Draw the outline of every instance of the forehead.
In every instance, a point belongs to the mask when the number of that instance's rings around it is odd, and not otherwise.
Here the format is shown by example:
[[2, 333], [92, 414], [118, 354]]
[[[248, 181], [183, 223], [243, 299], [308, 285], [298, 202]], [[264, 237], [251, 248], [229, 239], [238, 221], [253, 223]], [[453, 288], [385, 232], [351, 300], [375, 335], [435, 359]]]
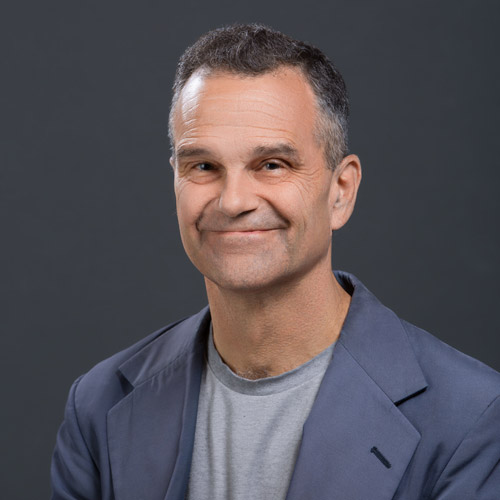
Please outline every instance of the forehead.
[[275, 71], [256, 76], [244, 76], [223, 72], [209, 73], [202, 71], [195, 72], [186, 83], [179, 96], [173, 116], [173, 134], [176, 148], [200, 142], [220, 146], [228, 143], [255, 146], [266, 142], [285, 141], [298, 148], [308, 147], [308, 143], [313, 141], [316, 116], [316, 98], [309, 84], [301, 71], [293, 68], [283, 67]]

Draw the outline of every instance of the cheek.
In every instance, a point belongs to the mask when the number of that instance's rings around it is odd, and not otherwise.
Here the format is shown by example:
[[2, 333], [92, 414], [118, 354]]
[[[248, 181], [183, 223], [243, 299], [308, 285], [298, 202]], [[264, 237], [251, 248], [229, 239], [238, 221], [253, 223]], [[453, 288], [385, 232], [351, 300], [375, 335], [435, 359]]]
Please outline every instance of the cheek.
[[289, 183], [286, 190], [279, 191], [275, 199], [279, 199], [279, 207], [283, 208], [283, 213], [299, 227], [305, 231], [317, 228], [323, 227], [327, 220], [329, 225], [329, 210], [328, 191], [321, 186], [304, 183]]
[[196, 186], [190, 185], [188, 182], [180, 181], [175, 183], [176, 209], [180, 227], [185, 227], [195, 223], [199, 215], [201, 208], [201, 197], [196, 192]]
[[188, 195], [189, 191], [188, 189], [184, 189], [180, 191], [176, 191], [176, 210], [180, 237], [186, 253], [192, 260], [193, 256], [193, 252], [195, 252], [199, 245], [198, 236], [197, 238], [198, 232], [196, 228], [196, 221], [198, 217], [197, 212], [197, 208], [192, 201], [190, 196]]

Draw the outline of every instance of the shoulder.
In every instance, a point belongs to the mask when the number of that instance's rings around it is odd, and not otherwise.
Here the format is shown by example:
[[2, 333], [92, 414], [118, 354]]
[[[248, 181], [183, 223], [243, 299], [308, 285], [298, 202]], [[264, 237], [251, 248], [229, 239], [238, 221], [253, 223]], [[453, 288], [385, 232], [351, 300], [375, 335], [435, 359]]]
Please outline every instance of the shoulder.
[[456, 349], [442, 341], [430, 333], [405, 321], [401, 320], [411, 346], [429, 385], [427, 390], [451, 398], [455, 395], [460, 398], [463, 404], [473, 404], [481, 406], [487, 405], [500, 395], [500, 373], [478, 360]]
[[75, 381], [70, 392], [70, 399], [82, 425], [86, 422], [94, 424], [104, 424], [107, 413], [116, 404], [131, 392], [137, 379], [141, 377], [146, 378], [149, 372], [157, 371], [175, 360], [181, 358], [182, 353], [189, 351], [199, 329], [200, 319], [208, 316], [206, 307], [199, 313], [172, 323], [157, 330], [131, 346], [100, 362]]
[[[187, 360], [200, 358], [199, 354], [204, 346], [204, 333], [210, 317], [207, 307], [200, 313], [159, 329], [133, 345], [100, 362], [85, 374], [79, 377], [72, 385], [67, 402], [63, 421], [58, 432], [52, 463], [53, 486], [61, 491], [73, 491], [75, 477], [79, 478], [76, 487], [85, 489], [85, 498], [97, 498], [101, 487], [98, 477], [109, 478], [108, 421], [110, 411], [129, 398], [134, 398], [135, 390], [162, 372], [178, 374], [183, 372], [178, 368], [190, 366]], [[108, 479], [103, 479], [102, 488], [110, 486]]]
[[131, 386], [123, 376], [120, 371], [120, 366], [132, 358], [143, 349], [162, 336], [167, 335], [171, 329], [181, 322], [179, 321], [163, 327], [152, 333], [130, 346], [101, 361], [93, 367], [86, 373], [80, 376], [73, 384], [74, 398], [74, 404], [77, 409], [85, 408], [89, 412], [93, 412], [96, 410], [106, 411], [131, 390]]
[[431, 334], [401, 319], [407, 336], [427, 383], [426, 389], [418, 396], [403, 402], [399, 407], [422, 436], [407, 477], [417, 481], [418, 474], [423, 474], [421, 480], [432, 493], [428, 498], [439, 498], [443, 495], [452, 498], [492, 498], [492, 491], [497, 491], [500, 483], [500, 468], [497, 464], [500, 456], [500, 373], [478, 360], [455, 349]]
[[[500, 449], [500, 433], [497, 428], [500, 417], [500, 373], [480, 361], [457, 350], [428, 332], [402, 320], [402, 324], [428, 386], [421, 395], [403, 402], [399, 408], [422, 435], [419, 452], [433, 457], [438, 471], [464, 442], [476, 442], [476, 452], [484, 442], [494, 443], [496, 450]], [[438, 459], [436, 449], [440, 450]], [[427, 476], [434, 477], [430, 471]]]

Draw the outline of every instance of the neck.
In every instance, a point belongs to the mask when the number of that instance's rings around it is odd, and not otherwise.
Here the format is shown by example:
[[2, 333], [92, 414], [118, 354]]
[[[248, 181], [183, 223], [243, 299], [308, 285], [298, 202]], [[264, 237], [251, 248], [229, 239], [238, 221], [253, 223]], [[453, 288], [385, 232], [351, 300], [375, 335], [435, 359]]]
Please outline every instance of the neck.
[[209, 280], [205, 279], [211, 313], [215, 346], [225, 363], [236, 373], [243, 377], [253, 379], [278, 375], [301, 365], [321, 352], [337, 340], [350, 304], [350, 296], [338, 283], [328, 264], [328, 271], [315, 270], [297, 282], [269, 289], [248, 291], [222, 289]]

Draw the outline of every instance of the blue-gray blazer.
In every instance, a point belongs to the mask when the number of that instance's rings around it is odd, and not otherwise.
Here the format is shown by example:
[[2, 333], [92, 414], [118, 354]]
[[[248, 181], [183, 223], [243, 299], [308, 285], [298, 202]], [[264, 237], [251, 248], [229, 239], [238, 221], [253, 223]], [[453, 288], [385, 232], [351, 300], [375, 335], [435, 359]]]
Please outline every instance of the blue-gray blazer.
[[[496, 500], [500, 499], [500, 373], [443, 343], [430, 334], [402, 320], [382, 304], [352, 275], [336, 271], [336, 278], [352, 296], [350, 308], [317, 397], [303, 430], [303, 438], [286, 499], [399, 500]], [[174, 500], [184, 499], [189, 476], [196, 421], [198, 397], [210, 316], [206, 307], [198, 314], [159, 330], [135, 345], [100, 363], [74, 383], [70, 392], [64, 421], [59, 431], [52, 464], [53, 499]]]

